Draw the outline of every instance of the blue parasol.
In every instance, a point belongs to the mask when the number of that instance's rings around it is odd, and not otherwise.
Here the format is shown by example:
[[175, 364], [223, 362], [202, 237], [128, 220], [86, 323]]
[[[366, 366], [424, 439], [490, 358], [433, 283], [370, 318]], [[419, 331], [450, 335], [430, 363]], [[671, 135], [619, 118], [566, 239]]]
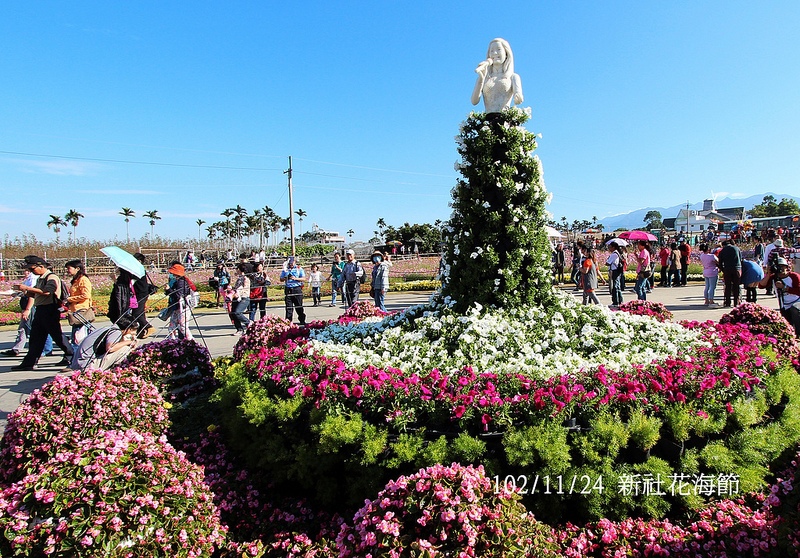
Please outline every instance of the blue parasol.
[[118, 267], [127, 271], [136, 277], [141, 278], [146, 274], [144, 266], [131, 254], [116, 246], [109, 246], [101, 249], [101, 252], [110, 258]]

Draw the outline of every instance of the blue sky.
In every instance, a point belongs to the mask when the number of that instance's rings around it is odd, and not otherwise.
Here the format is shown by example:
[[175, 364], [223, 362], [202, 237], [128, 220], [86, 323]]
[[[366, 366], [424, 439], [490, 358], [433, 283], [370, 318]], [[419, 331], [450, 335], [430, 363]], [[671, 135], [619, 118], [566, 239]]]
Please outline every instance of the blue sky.
[[749, 195], [770, 191], [796, 195], [800, 190], [797, 163], [800, 146], [800, 1], [751, 2], [535, 2], [450, 2], [77, 2], [5, 2], [0, 5], [0, 77], [0, 234], [54, 237], [46, 225], [50, 214], [83, 213], [77, 235], [97, 239], [126, 238], [121, 207], [132, 207], [138, 216], [130, 224], [132, 238], [150, 232], [144, 211], [158, 210], [156, 233], [174, 238], [197, 237], [196, 220], [217, 221], [223, 209], [240, 205], [251, 210], [266, 206], [288, 215], [285, 171], [291, 154], [294, 168], [294, 207], [307, 211], [303, 231], [315, 223], [326, 230], [355, 230], [355, 239], [369, 239], [379, 217], [394, 225], [447, 219], [457, 159], [454, 137], [469, 111], [476, 64], [485, 58], [488, 41], [499, 36], [511, 42], [527, 105], [534, 111], [528, 129], [543, 135], [538, 150], [553, 199], [549, 211], [570, 220], [613, 215], [646, 206], [668, 206], [721, 193]]

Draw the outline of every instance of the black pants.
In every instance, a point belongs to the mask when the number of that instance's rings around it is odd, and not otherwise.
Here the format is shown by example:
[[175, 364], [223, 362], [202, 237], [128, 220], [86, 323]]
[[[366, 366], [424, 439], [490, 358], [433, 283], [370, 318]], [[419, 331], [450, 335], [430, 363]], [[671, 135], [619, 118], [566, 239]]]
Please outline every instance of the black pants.
[[37, 306], [31, 326], [31, 331], [29, 341], [29, 349], [21, 363], [22, 366], [31, 366], [35, 365], [42, 353], [47, 336], [50, 335], [54, 343], [60, 347], [68, 358], [72, 357], [73, 353], [72, 347], [64, 341], [60, 320], [60, 312], [58, 306], [54, 304], [43, 305]]
[[665, 287], [669, 286], [669, 276], [668, 272], [669, 270], [668, 266], [661, 266], [660, 278], [660, 282], [659, 284], [660, 286]]
[[724, 292], [724, 306], [730, 306], [732, 298], [733, 300], [733, 305], [738, 307], [740, 296], [740, 289], [741, 269], [736, 269], [732, 270], [723, 270]]
[[301, 285], [296, 287], [285, 287], [285, 318], [291, 322], [293, 317], [293, 311], [296, 310], [300, 324], [305, 324], [306, 316], [303, 306], [303, 293]]
[[684, 286], [687, 284], [689, 259], [685, 258], [680, 258], [681, 266], [681, 275], [680, 284]]
[[800, 338], [800, 303], [796, 303], [788, 308], [781, 308], [780, 312], [793, 328], [794, 328], [796, 337]]
[[137, 330], [139, 335], [152, 326], [148, 321], [145, 314], [147, 299], [148, 301], [149, 296], [145, 296], [142, 300], [138, 300], [138, 307], [131, 309], [132, 318], [137, 325]]

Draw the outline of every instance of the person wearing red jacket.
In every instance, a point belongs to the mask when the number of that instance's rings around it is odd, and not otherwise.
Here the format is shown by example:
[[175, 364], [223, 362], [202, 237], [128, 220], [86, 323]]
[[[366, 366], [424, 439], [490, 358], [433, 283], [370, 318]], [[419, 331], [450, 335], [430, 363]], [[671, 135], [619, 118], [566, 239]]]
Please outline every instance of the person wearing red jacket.
[[681, 286], [686, 286], [688, 277], [688, 267], [692, 250], [690, 246], [686, 240], [682, 239], [678, 248], [680, 252], [681, 256], [680, 260], [681, 264], [681, 280], [680, 282]]
[[759, 283], [759, 287], [764, 288], [773, 281], [778, 293], [781, 313], [784, 317], [794, 328], [796, 337], [800, 338], [800, 274], [789, 271], [789, 265], [786, 259], [782, 257], [778, 257], [775, 262], [775, 266], [770, 266], [764, 279]]
[[665, 287], [669, 286], [668, 281], [669, 257], [671, 253], [670, 249], [666, 243], [662, 243], [661, 248], [658, 254], [660, 261], [661, 266], [659, 287]]

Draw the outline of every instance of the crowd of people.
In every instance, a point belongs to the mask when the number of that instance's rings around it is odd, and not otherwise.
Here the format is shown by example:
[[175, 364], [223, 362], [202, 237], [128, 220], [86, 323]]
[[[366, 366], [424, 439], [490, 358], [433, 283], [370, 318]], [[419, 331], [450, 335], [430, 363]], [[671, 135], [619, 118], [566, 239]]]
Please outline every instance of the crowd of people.
[[[156, 330], [148, 321], [146, 311], [148, 298], [158, 290], [146, 271], [141, 277], [122, 267], [116, 269], [107, 311], [111, 325], [101, 329], [94, 327], [95, 316], [91, 282], [81, 260], [70, 260], [65, 264], [64, 275], [70, 278], [69, 284], [60, 277], [45, 260], [37, 256], [27, 256], [23, 262], [23, 280], [12, 287], [20, 297], [21, 318], [14, 345], [0, 354], [9, 357], [22, 357], [22, 362], [11, 369], [22, 371], [33, 371], [40, 357], [52, 355], [54, 343], [64, 352], [64, 358], [58, 363], [66, 371], [79, 370], [88, 365], [108, 367], [124, 358], [137, 342], [154, 334]], [[313, 263], [307, 273], [296, 256], [288, 257], [283, 263], [279, 278], [283, 285], [286, 319], [291, 321], [296, 313], [300, 325], [305, 325], [304, 287], [309, 286], [313, 307], [322, 305], [321, 283], [331, 281], [330, 307], [335, 307], [339, 299], [343, 308], [348, 308], [359, 300], [361, 285], [367, 281], [367, 271], [357, 259], [353, 250], [347, 250], [343, 255], [336, 253], [326, 278], [320, 264]], [[251, 321], [266, 316], [267, 288], [271, 283], [261, 260], [254, 261], [244, 252], [230, 271], [228, 261], [218, 260], [208, 281], [215, 293], [216, 307], [224, 306], [234, 328], [234, 334], [242, 334]], [[190, 268], [185, 261], [173, 260], [167, 269], [168, 279], [164, 289], [169, 304], [158, 316], [167, 323], [167, 337], [192, 340], [191, 322], [198, 299], [197, 288], [187, 275]], [[391, 256], [376, 250], [371, 257], [372, 262], [370, 295], [378, 308], [386, 312], [385, 297], [389, 287]], [[71, 328], [68, 335], [62, 329], [62, 315], [66, 316]], [[138, 252], [134, 256], [146, 270], [146, 257]]]
[[[583, 291], [583, 304], [600, 304], [595, 292], [599, 282], [607, 284], [611, 297], [611, 308], [616, 308], [623, 303], [623, 293], [625, 289], [625, 272], [630, 264], [635, 266], [636, 278], [633, 290], [639, 300], [645, 300], [655, 286], [655, 276], [658, 265], [660, 280], [657, 286], [665, 288], [686, 286], [693, 249], [685, 236], [676, 236], [658, 244], [643, 239], [629, 245], [626, 241], [612, 237], [607, 239], [604, 245], [608, 252], [605, 262], [608, 273], [607, 279], [600, 270], [597, 255], [599, 239], [576, 240], [569, 255], [561, 242], [553, 248], [552, 260], [554, 283], [565, 283], [566, 261], [571, 261], [570, 282], [574, 283], [576, 291]], [[780, 236], [787, 231], [768, 230], [762, 236], [752, 236], [752, 248], [744, 252], [734, 238], [701, 240], [695, 247], [699, 254], [694, 256], [701, 266], [704, 283], [704, 305], [710, 307], [718, 306], [716, 292], [721, 278], [722, 286], [723, 307], [737, 306], [741, 301], [741, 292], [744, 288], [744, 302], [757, 302], [759, 289], [779, 297], [779, 309], [800, 336], [800, 276], [792, 271], [787, 255], [791, 239]]]

